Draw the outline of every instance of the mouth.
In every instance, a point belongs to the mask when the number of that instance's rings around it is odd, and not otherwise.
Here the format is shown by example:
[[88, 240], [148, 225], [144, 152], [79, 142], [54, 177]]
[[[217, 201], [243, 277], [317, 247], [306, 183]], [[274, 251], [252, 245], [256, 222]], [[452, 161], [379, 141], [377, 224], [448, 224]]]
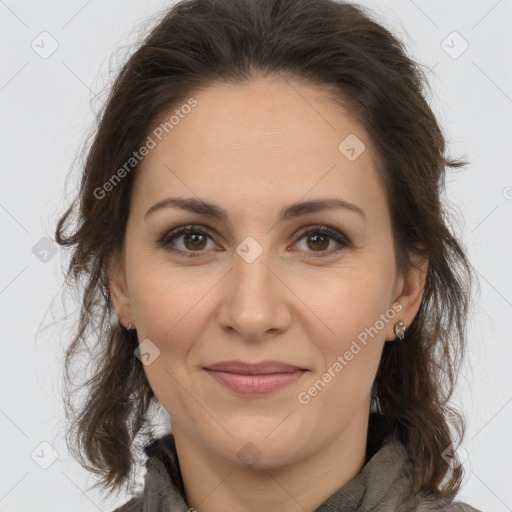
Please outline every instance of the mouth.
[[291, 384], [301, 378], [308, 370], [299, 366], [293, 365], [286, 363], [274, 361], [266, 361], [259, 363], [248, 363], [240, 361], [225, 361], [202, 368], [219, 383], [233, 392], [239, 395], [246, 396], [259, 396], [269, 394], [277, 391]]

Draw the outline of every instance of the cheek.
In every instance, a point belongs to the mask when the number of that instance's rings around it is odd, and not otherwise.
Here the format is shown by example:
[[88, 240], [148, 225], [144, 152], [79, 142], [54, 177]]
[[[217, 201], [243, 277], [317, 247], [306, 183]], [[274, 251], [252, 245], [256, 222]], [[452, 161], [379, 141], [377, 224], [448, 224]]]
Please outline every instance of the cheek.
[[[129, 285], [130, 305], [136, 322], [139, 335], [157, 340], [163, 344], [168, 337], [183, 339], [190, 337], [186, 331], [194, 328], [194, 322], [190, 321], [192, 317], [197, 317], [202, 301], [210, 288], [214, 285], [214, 278], [208, 270], [200, 266], [178, 267], [170, 261], [165, 251], [145, 247], [150, 243], [135, 229], [130, 238], [127, 233], [127, 239], [132, 242], [127, 244], [126, 261], [126, 271]], [[177, 336], [178, 330], [183, 336]]]
[[139, 335], [152, 339], [164, 349], [170, 340], [180, 340], [178, 345], [173, 345], [176, 350], [187, 345], [187, 340], [197, 339], [203, 325], [202, 319], [204, 315], [205, 296], [214, 283], [213, 278], [198, 279], [180, 272], [173, 275], [167, 268], [167, 272], [153, 272], [141, 273], [132, 281], [131, 300], [133, 314], [137, 322], [137, 328]]
[[[361, 269], [351, 268], [340, 274], [338, 279], [324, 282], [323, 292], [309, 290], [307, 297], [315, 312], [323, 322], [315, 322], [318, 328], [311, 327], [308, 336], [315, 344], [323, 359], [316, 375], [312, 376], [311, 383], [322, 379], [329, 391], [322, 391], [323, 397], [319, 402], [327, 401], [348, 407], [354, 406], [363, 399], [368, 392], [375, 377], [385, 341], [386, 330], [389, 324], [395, 321], [395, 311], [389, 307], [390, 290], [392, 285], [391, 273], [385, 272], [382, 266], [373, 266], [374, 271], [368, 271], [368, 267]], [[318, 383], [317, 389], [323, 390], [323, 383]]]
[[[317, 275], [303, 281], [303, 287], [294, 289], [303, 299], [306, 304], [321, 322], [315, 320], [314, 325], [326, 333], [325, 340], [325, 348], [327, 352], [342, 350], [349, 346], [351, 341], [375, 325], [381, 315], [388, 310], [393, 282], [393, 274], [387, 268], [384, 260], [378, 260], [372, 257], [367, 263], [348, 266], [334, 270], [321, 276]], [[381, 321], [377, 325], [379, 332], [379, 336], [384, 337], [385, 333]]]
[[204, 330], [208, 316], [205, 308], [207, 304], [205, 296], [214, 283], [213, 278], [198, 279], [182, 271], [174, 272], [168, 268], [159, 268], [157, 264], [148, 271], [149, 266], [134, 265], [131, 282], [130, 291], [133, 316], [137, 323], [137, 332], [139, 344], [151, 342], [150, 347], [158, 356], [148, 365], [143, 366], [150, 385], [158, 400], [169, 413], [180, 418], [184, 410], [192, 414], [189, 394], [184, 392], [190, 380], [189, 368], [187, 364], [189, 354]]

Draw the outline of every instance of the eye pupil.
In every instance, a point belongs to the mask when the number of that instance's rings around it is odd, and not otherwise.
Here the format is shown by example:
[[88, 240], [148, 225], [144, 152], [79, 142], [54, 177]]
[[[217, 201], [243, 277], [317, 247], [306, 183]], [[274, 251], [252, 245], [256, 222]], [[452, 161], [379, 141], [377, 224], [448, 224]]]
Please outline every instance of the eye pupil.
[[325, 249], [328, 247], [329, 243], [329, 237], [325, 235], [317, 234], [316, 234], [308, 236], [308, 241], [313, 241], [313, 245], [312, 247], [316, 249]]
[[[195, 249], [203, 249], [205, 245], [206, 241], [206, 239], [204, 235], [195, 233], [197, 234], [191, 233], [193, 234], [188, 234], [184, 235], [184, 242], [188, 249], [189, 248], [187, 243], [192, 242], [192, 248]], [[199, 246], [194, 244], [196, 244], [199, 243]]]

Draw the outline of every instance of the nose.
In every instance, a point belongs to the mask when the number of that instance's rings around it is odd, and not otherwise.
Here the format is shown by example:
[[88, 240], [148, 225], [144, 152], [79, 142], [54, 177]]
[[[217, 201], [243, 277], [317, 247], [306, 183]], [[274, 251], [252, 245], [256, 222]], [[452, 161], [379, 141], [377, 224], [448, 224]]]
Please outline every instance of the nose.
[[279, 275], [279, 266], [272, 263], [271, 259], [265, 250], [256, 260], [249, 263], [237, 254], [234, 255], [233, 267], [224, 280], [221, 305], [219, 310], [218, 319], [220, 325], [223, 329], [237, 333], [240, 338], [253, 341], [262, 340], [278, 335], [290, 326], [292, 318], [290, 299], [293, 295], [285, 284], [283, 277]]

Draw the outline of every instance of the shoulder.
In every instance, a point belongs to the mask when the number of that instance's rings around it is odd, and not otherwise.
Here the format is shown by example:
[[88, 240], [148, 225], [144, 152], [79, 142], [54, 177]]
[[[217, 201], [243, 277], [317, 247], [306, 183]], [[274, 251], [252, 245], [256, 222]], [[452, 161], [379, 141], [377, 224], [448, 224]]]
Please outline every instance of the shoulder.
[[154, 440], [144, 448], [147, 459], [145, 465], [146, 471], [142, 493], [134, 496], [127, 502], [111, 512], [142, 512], [148, 510], [154, 510], [155, 504], [159, 510], [170, 510], [184, 512], [190, 510], [185, 501], [184, 496], [183, 484], [173, 434], [169, 433], [159, 438]]
[[143, 496], [136, 496], [121, 506], [117, 508], [111, 512], [142, 512], [143, 510], [144, 500]]
[[467, 504], [460, 502], [455, 502], [453, 501], [449, 502], [444, 498], [440, 498], [429, 494], [427, 495], [421, 495], [411, 496], [402, 503], [398, 510], [401, 512], [476, 512], [483, 512]]
[[460, 502], [453, 502], [447, 509], [448, 512], [481, 512], [473, 507], [464, 503]]
[[448, 502], [445, 498], [439, 498], [429, 494], [425, 495], [416, 496], [416, 498], [411, 500], [406, 500], [400, 510], [404, 512], [406, 511], [424, 512], [481, 512], [481, 511], [465, 503], [457, 501], [452, 501]]

